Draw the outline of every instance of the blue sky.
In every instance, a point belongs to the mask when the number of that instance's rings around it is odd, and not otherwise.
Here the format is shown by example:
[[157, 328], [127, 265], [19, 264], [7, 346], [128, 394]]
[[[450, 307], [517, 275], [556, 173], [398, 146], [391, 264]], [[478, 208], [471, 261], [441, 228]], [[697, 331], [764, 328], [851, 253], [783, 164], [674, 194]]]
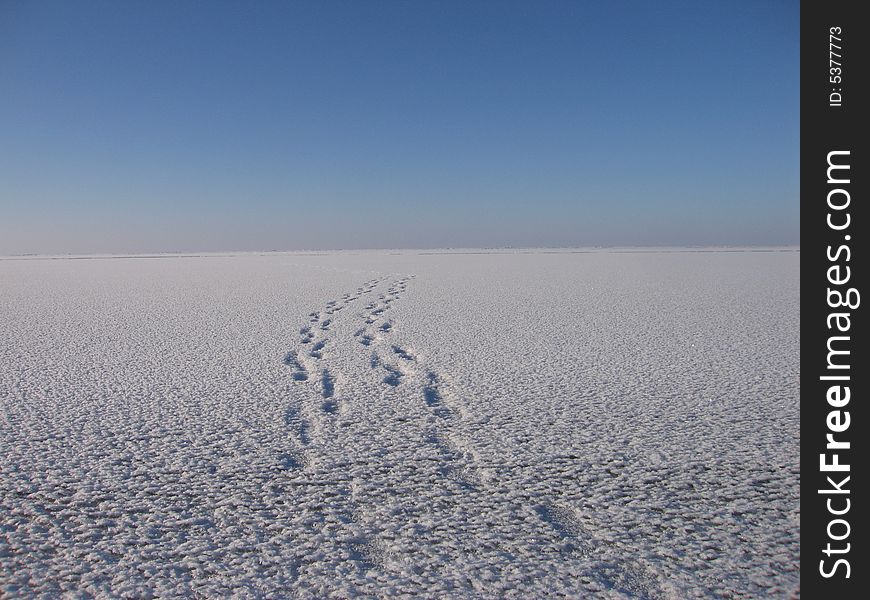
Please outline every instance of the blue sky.
[[795, 244], [799, 243], [799, 10], [797, 2], [350, 2], [0, 2], [0, 254], [26, 253], [428, 247], [642, 245]]

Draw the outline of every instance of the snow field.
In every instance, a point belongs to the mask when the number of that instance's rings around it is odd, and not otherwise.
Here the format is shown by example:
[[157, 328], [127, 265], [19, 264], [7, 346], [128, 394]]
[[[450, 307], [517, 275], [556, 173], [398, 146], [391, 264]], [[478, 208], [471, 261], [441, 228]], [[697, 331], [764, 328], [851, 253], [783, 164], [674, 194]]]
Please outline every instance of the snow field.
[[137, 597], [201, 594], [252, 597], [582, 597], [629, 598], [783, 597], [797, 586], [799, 550], [799, 337], [798, 252], [341, 253], [210, 256], [188, 258], [0, 261], [0, 499], [0, 581], [6, 596], [75, 594]]

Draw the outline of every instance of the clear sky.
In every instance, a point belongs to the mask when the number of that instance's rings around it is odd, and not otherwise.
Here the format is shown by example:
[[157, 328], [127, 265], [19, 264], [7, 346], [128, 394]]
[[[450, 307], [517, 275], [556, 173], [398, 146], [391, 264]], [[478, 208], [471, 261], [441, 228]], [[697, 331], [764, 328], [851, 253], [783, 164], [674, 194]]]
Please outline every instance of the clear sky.
[[743, 0], [660, 2], [339, 1], [275, 2], [113, 1], [58, 2], [0, 0], [0, 254], [420, 247], [798, 244], [799, 222], [799, 3]]

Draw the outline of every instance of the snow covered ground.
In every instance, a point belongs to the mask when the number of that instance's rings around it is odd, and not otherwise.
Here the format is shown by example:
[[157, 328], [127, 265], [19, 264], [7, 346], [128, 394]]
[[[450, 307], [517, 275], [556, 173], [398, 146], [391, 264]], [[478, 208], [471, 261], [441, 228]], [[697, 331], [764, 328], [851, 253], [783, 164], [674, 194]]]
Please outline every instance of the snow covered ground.
[[653, 598], [785, 598], [799, 582], [799, 252], [786, 249], [770, 251], [377, 252], [0, 261], [0, 597], [56, 595], [127, 597], [194, 595], [256, 597]]

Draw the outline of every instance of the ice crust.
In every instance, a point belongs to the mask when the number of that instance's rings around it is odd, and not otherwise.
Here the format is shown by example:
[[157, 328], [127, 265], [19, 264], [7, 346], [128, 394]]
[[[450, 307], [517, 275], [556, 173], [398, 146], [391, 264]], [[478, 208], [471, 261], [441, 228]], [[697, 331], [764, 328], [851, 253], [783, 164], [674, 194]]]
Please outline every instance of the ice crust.
[[123, 597], [224, 596], [276, 598], [435, 597], [474, 598], [785, 598], [799, 583], [799, 251], [767, 252], [361, 252], [67, 260], [0, 260], [0, 596]]

